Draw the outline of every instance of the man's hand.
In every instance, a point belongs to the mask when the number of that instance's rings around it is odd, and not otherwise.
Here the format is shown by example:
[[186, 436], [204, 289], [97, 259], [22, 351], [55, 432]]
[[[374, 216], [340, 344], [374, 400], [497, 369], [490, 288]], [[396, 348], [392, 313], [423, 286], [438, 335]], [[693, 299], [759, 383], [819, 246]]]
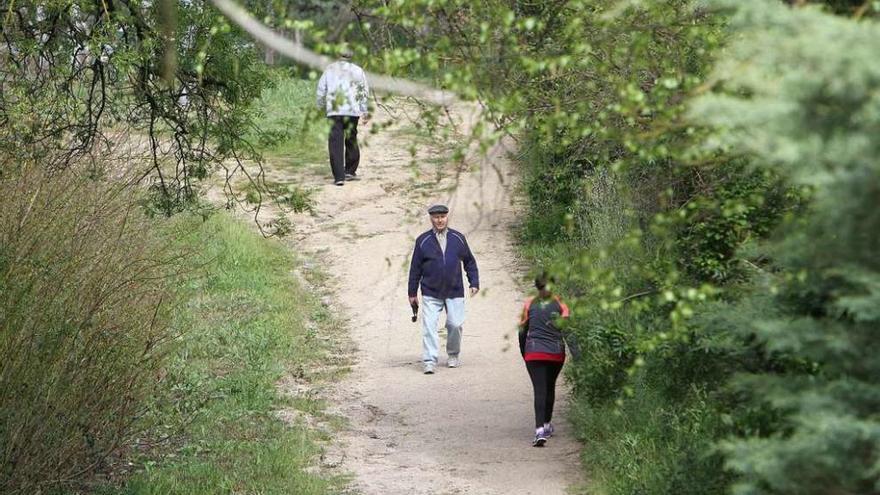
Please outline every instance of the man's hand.
[[359, 119], [360, 123], [366, 125], [370, 120], [370, 115], [368, 114], [362, 114]]
[[469, 291], [472, 298], [474, 296], [478, 293], [480, 289], [477, 287], [470, 287]]
[[409, 296], [408, 299], [411, 306], [417, 303], [418, 299], [417, 296]]

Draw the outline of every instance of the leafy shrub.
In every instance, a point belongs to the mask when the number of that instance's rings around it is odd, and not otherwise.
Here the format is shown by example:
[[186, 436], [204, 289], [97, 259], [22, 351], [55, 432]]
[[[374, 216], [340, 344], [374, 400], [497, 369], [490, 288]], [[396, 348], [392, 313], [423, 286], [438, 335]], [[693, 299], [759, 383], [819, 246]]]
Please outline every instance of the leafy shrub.
[[[573, 312], [567, 329], [581, 344], [585, 358], [569, 365], [595, 493], [878, 493], [877, 365], [878, 283], [878, 126], [877, 3], [857, 0], [798, 1], [580, 0], [568, 2], [398, 2], [394, 5], [364, 0], [384, 22], [376, 32], [407, 47], [389, 46], [382, 63], [402, 72], [427, 67], [442, 74], [442, 86], [470, 97], [475, 92], [505, 130], [522, 136], [523, 188], [529, 207], [522, 229], [525, 250], [535, 264], [552, 268]], [[411, 47], [433, 46], [428, 54]]]
[[[839, 493], [876, 493], [880, 488], [880, 418], [876, 415], [880, 407], [880, 363], [877, 330], [880, 326], [880, 268], [876, 254], [880, 246], [880, 169], [878, 165], [880, 118], [880, 64], [875, 54], [880, 28], [874, 20], [862, 23], [809, 9], [792, 9], [770, 2], [718, 2], [732, 11], [732, 27], [740, 34], [717, 69], [718, 90], [695, 101], [693, 116], [720, 129], [709, 143], [728, 147], [750, 157], [755, 163], [779, 173], [794, 184], [812, 189], [807, 209], [778, 232], [777, 239], [764, 249], [774, 262], [767, 271], [774, 310], [749, 321], [739, 321], [732, 327], [742, 338], [755, 340], [760, 347], [761, 366], [743, 371], [733, 383], [750, 407], [767, 409], [779, 418], [768, 432], [742, 432], [722, 443], [727, 467], [740, 476], [733, 493], [810, 494]], [[731, 317], [750, 300], [731, 308]]]
[[[744, 395], [725, 386], [737, 371], [762, 367], [761, 350], [731, 324], [720, 325], [733, 303], [748, 295], [753, 276], [767, 264], [765, 251], [753, 258], [741, 248], [765, 238], [800, 201], [778, 174], [754, 167], [749, 161], [721, 150], [698, 149], [709, 132], [683, 119], [687, 93], [700, 86], [710, 70], [713, 51], [723, 37], [723, 20], [687, 2], [645, 2], [598, 18], [582, 19], [583, 27], [574, 32], [590, 40], [591, 64], [570, 66], [551, 75], [571, 84], [545, 85], [525, 94], [530, 109], [548, 101], [574, 101], [564, 116], [554, 110], [528, 115], [527, 133], [531, 146], [525, 171], [530, 213], [525, 221], [524, 240], [535, 245], [552, 244], [556, 255], [534, 261], [553, 268], [574, 313], [567, 330], [578, 339], [584, 357], [568, 366], [591, 477], [600, 480], [593, 491], [600, 493], [724, 493], [734, 477], [722, 470], [724, 459], [715, 442], [737, 431], [770, 431], [779, 417], [765, 407], [744, 405]], [[579, 43], [574, 33], [552, 33], [553, 44], [535, 46], [535, 51], [553, 57]], [[587, 2], [600, 11], [603, 2]], [[563, 117], [579, 114], [576, 123]], [[538, 246], [528, 252], [543, 253]]]
[[169, 306], [169, 281], [176, 264], [164, 241], [153, 233], [134, 201], [139, 191], [123, 182], [106, 182], [83, 173], [86, 167], [55, 174], [32, 164], [5, 167], [0, 182], [0, 193], [5, 201], [0, 213], [0, 356], [0, 491], [7, 493], [33, 493], [78, 484], [103, 467], [108, 458], [125, 445], [134, 430], [145, 400], [158, 380], [165, 345], [173, 335], [167, 324]]
[[[575, 414], [585, 446], [583, 456], [590, 469], [591, 493], [623, 493], [647, 495], [685, 494], [702, 495], [724, 493], [729, 476], [721, 474], [723, 460], [720, 454], [712, 450], [711, 439], [717, 436], [717, 430], [724, 427], [714, 401], [701, 389], [691, 389], [686, 399], [673, 404], [650, 387], [642, 387], [643, 391], [618, 407], [613, 404], [587, 405], [583, 402], [576, 405]], [[633, 378], [637, 382], [647, 377], [644, 372]]]

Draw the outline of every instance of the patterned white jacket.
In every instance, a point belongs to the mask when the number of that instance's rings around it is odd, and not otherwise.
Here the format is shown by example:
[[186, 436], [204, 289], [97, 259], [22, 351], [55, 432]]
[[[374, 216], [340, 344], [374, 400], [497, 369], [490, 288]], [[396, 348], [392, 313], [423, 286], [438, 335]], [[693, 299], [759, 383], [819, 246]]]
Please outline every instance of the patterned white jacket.
[[368, 112], [368, 100], [369, 90], [363, 69], [357, 65], [347, 61], [337, 61], [327, 66], [317, 84], [317, 103], [318, 107], [325, 110], [327, 116], [353, 116], [360, 117]]

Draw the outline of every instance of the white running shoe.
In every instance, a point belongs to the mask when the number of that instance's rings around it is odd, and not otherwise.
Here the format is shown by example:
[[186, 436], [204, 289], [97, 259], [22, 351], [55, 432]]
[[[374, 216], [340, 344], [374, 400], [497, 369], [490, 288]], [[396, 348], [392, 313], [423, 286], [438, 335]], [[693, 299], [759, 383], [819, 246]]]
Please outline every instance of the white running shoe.
[[434, 363], [430, 362], [426, 362], [425, 364], [424, 362], [424, 374], [434, 374]]
[[531, 444], [535, 447], [543, 447], [547, 441], [547, 436], [545, 432], [543, 427], [536, 429], [535, 438]]
[[450, 368], [456, 368], [460, 366], [461, 365], [460, 360], [458, 357], [449, 357], [447, 361], [447, 366]]

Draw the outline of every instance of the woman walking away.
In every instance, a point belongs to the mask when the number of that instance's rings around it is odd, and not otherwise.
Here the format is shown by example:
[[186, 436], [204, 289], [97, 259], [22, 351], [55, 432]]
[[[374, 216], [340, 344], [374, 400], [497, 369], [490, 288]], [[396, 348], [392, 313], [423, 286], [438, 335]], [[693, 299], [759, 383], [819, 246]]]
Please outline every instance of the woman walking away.
[[535, 286], [538, 291], [538, 295], [525, 301], [520, 323], [519, 338], [520, 350], [533, 385], [534, 395], [535, 422], [536, 428], [533, 446], [542, 447], [552, 435], [554, 429], [551, 421], [555, 398], [556, 381], [565, 361], [565, 347], [564, 338], [556, 323], [557, 318], [568, 318], [569, 310], [559, 297], [552, 293], [551, 284], [554, 280], [543, 273], [535, 279]]

